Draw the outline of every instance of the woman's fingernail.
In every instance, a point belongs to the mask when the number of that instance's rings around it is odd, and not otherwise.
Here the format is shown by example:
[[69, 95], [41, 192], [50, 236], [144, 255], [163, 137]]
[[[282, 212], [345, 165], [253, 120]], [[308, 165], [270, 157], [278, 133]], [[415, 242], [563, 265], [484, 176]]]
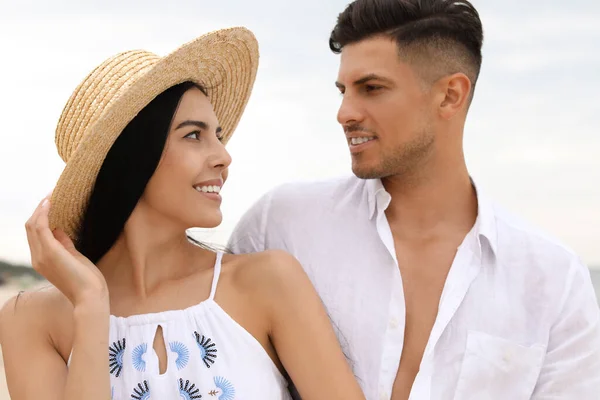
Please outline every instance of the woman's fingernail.
[[42, 207], [45, 208], [47, 207], [49, 203], [48, 199], [45, 199], [42, 204]]

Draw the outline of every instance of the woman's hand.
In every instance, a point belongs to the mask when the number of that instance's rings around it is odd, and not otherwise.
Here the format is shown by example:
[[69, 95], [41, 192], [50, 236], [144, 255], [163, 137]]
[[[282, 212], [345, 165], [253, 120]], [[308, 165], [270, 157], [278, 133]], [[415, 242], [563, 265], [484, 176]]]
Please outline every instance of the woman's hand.
[[48, 217], [50, 206], [49, 197], [46, 197], [36, 209], [25, 225], [31, 254], [32, 265], [35, 270], [43, 276], [66, 296], [70, 300], [74, 307], [87, 303], [100, 303], [108, 307], [108, 290], [104, 276], [92, 262], [76, 250], [75, 246], [70, 238], [61, 230], [50, 231]]

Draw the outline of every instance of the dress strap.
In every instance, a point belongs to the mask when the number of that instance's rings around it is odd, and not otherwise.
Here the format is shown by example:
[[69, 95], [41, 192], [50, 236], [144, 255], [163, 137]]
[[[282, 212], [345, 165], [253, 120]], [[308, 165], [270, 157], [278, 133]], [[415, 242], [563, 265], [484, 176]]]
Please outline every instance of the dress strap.
[[220, 251], [216, 253], [216, 261], [214, 267], [214, 273], [213, 278], [210, 295], [209, 298], [210, 300], [214, 300], [221, 271], [221, 268], [223, 252]]

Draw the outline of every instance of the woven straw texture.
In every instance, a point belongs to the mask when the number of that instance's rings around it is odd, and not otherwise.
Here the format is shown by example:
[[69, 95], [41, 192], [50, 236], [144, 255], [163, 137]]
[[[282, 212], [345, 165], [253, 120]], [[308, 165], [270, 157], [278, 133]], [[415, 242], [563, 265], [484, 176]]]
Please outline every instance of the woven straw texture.
[[130, 51], [118, 54], [108, 59], [90, 73], [76, 89], [65, 106], [57, 126], [55, 140], [58, 152], [66, 165], [52, 194], [50, 216], [50, 229], [60, 228], [75, 241], [98, 173], [108, 152], [118, 136], [132, 119], [159, 94], [171, 87], [185, 81], [193, 81], [206, 87], [217, 117], [223, 129], [224, 143], [229, 140], [239, 122], [250, 96], [258, 68], [258, 44], [253, 34], [245, 28], [237, 27], [208, 33], [184, 45], [163, 58], [147, 51]]

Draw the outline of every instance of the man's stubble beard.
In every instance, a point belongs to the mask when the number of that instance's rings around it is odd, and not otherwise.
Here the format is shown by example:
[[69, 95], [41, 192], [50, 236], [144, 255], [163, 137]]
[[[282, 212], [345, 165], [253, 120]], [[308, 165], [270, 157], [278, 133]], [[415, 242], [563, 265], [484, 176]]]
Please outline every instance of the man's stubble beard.
[[361, 167], [359, 159], [361, 155], [352, 155], [352, 166], [353, 172], [359, 179], [382, 179], [393, 176], [402, 176], [414, 174], [432, 152], [435, 144], [435, 136], [429, 131], [424, 131], [422, 134], [409, 142], [389, 151], [382, 152], [379, 165], [372, 167]]

